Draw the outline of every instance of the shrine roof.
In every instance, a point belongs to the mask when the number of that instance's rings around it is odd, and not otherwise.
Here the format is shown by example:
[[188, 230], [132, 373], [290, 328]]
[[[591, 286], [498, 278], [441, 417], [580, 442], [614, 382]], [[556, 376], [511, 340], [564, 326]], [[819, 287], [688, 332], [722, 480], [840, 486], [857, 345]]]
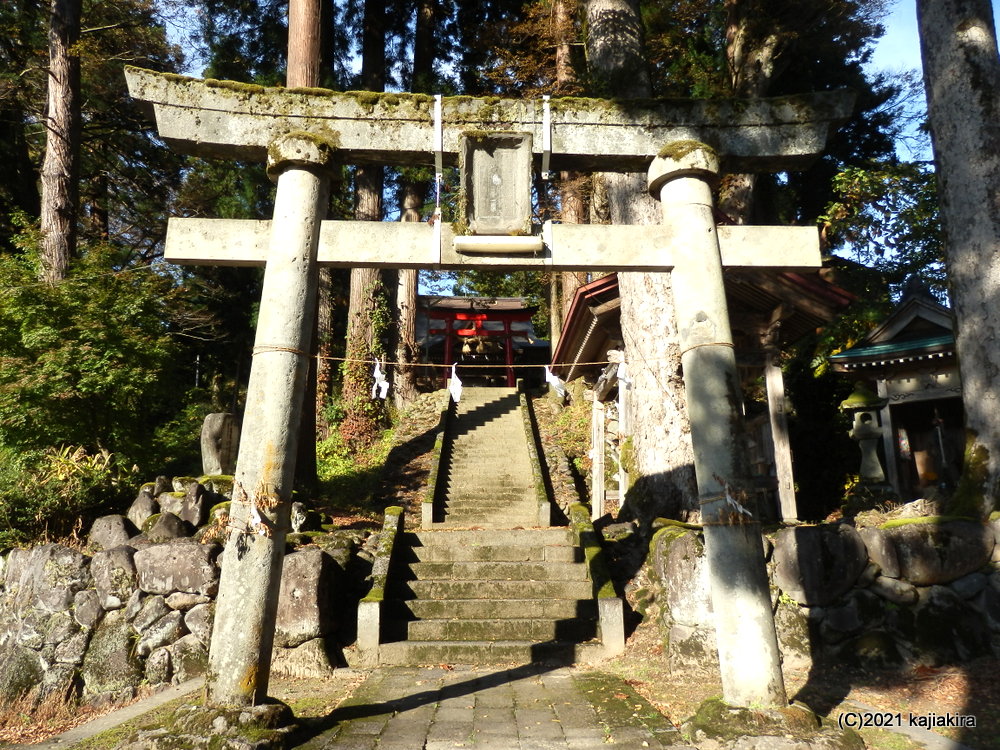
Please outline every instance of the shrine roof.
[[[757, 324], [778, 309], [782, 310], [779, 343], [791, 343], [826, 323], [855, 298], [851, 293], [815, 274], [744, 269], [729, 269], [724, 276], [731, 321], [753, 321]], [[610, 274], [581, 287], [577, 290], [565, 319], [562, 333], [552, 359], [554, 372], [566, 380], [571, 380], [587, 372], [594, 373], [602, 366], [595, 364], [607, 360], [607, 350], [619, 346], [622, 339], [620, 323], [620, 302], [617, 274]]]
[[828, 357], [835, 369], [842, 372], [854, 371], [864, 368], [874, 368], [954, 357], [955, 338], [951, 333], [936, 336], [856, 346]]
[[860, 369], [883, 368], [942, 359], [954, 359], [955, 339], [952, 329], [953, 319], [949, 308], [925, 296], [912, 296], [904, 299], [884, 321], [853, 347], [828, 357], [835, 370], [841, 372], [853, 372]]
[[525, 313], [534, 314], [539, 308], [535, 306], [528, 305], [525, 298], [517, 297], [440, 296], [421, 295], [418, 299], [418, 304], [421, 309], [428, 311], [470, 312], [483, 313], [501, 318], [506, 314], [517, 313], [521, 314]]

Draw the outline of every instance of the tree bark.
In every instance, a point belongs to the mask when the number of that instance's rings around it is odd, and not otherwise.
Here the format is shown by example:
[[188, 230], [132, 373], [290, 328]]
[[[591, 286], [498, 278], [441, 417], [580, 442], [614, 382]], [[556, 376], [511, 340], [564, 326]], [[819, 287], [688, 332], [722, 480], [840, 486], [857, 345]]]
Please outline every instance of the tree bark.
[[[695, 516], [705, 512], [705, 542], [724, 700], [737, 705], [785, 705], [786, 700], [758, 525], [732, 522], [725, 512], [731, 485], [740, 486], [737, 403], [733, 400], [737, 374], [727, 313], [709, 175], [688, 173], [681, 163], [658, 176], [667, 179], [658, 190], [660, 207], [648, 196], [645, 175], [604, 175], [603, 190], [609, 215], [615, 224], [638, 224], [673, 218], [681, 228], [679, 241], [693, 253], [691, 266], [676, 269], [676, 294], [669, 274], [620, 274], [621, 324], [631, 385], [631, 463], [640, 473], [626, 501], [646, 523], [659, 514]], [[652, 87], [633, 72], [634, 82], [622, 96], [650, 96]], [[627, 61], [643, 57], [641, 46], [619, 58]], [[641, 25], [637, 13], [632, 21], [622, 20], [622, 28]]]
[[[555, 0], [552, 9], [552, 21], [556, 35], [555, 68], [556, 92], [564, 94], [576, 93], [579, 76], [574, 67], [571, 48], [575, 33], [570, 0]], [[556, 350], [562, 326], [577, 289], [586, 282], [586, 273], [574, 271], [565, 271], [557, 274], [550, 284], [550, 343], [552, 351]], [[578, 171], [562, 171], [560, 177], [561, 222], [579, 224], [587, 222], [588, 210], [586, 196], [589, 180]]]
[[289, 0], [288, 23], [289, 32], [286, 86], [290, 88], [301, 87], [318, 87], [320, 82], [321, 34], [320, 18], [321, 12], [319, 0]]
[[[400, 269], [398, 273], [398, 279], [396, 299], [397, 325], [398, 333], [396, 351], [397, 366], [394, 381], [394, 394], [396, 406], [403, 407], [413, 402], [418, 394], [416, 384], [416, 364], [418, 360], [418, 352], [415, 338], [417, 305], [418, 273], [415, 269]], [[427, 184], [423, 182], [406, 182], [403, 187], [401, 221], [412, 222], [419, 222], [427, 188]]]
[[[416, 343], [416, 324], [418, 285], [418, 271], [410, 269], [402, 269], [397, 272], [396, 303], [396, 360], [398, 364], [393, 381], [395, 402], [399, 408], [413, 402], [418, 394], [416, 378], [417, 374], [418, 351]], [[431, 93], [434, 87], [434, 25], [437, 14], [437, 0], [420, 0], [417, 5], [414, 32], [413, 67], [411, 89], [414, 93]], [[402, 186], [400, 205], [400, 221], [419, 222], [429, 186], [427, 181], [412, 177], [414, 172], [409, 172], [408, 177]]]
[[[673, 297], [670, 273], [620, 273], [621, 327], [626, 340], [628, 369], [632, 382], [628, 423], [633, 426], [628, 448], [634, 480], [626, 501], [627, 506], [638, 519], [648, 521], [658, 516], [692, 518], [697, 512], [693, 458], [673, 309]], [[625, 0], [592, 0], [585, 5], [589, 32], [586, 42], [592, 80], [621, 82], [615, 96], [634, 98], [650, 97], [652, 92], [642, 46], [642, 26], [635, 6]], [[647, 194], [645, 174], [610, 174], [595, 175], [594, 211], [600, 221], [616, 224], [659, 224], [661, 209]]]
[[644, 52], [644, 34], [637, 0], [587, 0], [585, 8], [588, 32], [586, 47], [591, 88], [594, 95], [621, 98], [641, 98], [651, 96], [651, 83]]
[[[376, 355], [385, 357], [383, 338], [389, 324], [383, 317], [388, 313], [387, 290], [396, 288], [396, 274], [372, 268], [353, 268], [351, 272], [350, 295], [345, 355], [348, 360], [343, 370], [342, 399], [345, 416], [340, 428], [342, 436], [349, 445], [361, 447], [371, 444], [380, 430], [385, 413], [381, 404], [373, 402], [370, 396], [372, 360]], [[376, 0], [366, 0], [364, 9], [361, 82], [365, 90], [384, 91], [386, 70], [385, 38], [386, 18], [385, 4]], [[355, 219], [363, 221], [381, 221], [384, 173], [381, 167], [359, 167], [356, 174]]]
[[80, 60], [73, 48], [79, 38], [81, 18], [81, 0], [52, 0], [49, 34], [49, 59], [48, 100], [45, 118], [46, 132], [46, 148], [41, 177], [42, 188], [41, 215], [42, 244], [41, 277], [51, 284], [65, 278], [70, 260], [75, 251], [77, 238], [76, 217], [78, 186], [80, 135]]
[[[621, 300], [621, 324], [626, 350], [629, 376], [632, 380], [628, 422], [633, 430], [629, 440], [632, 484], [627, 497], [627, 505], [641, 522], [648, 522], [659, 516], [697, 520], [698, 512], [694, 464], [673, 301], [672, 279], [670, 273], [620, 273], [618, 277]], [[659, 222], [661, 209], [648, 195], [644, 175], [603, 175], [603, 184], [613, 224], [650, 224]]]
[[1000, 323], [995, 306], [1000, 295], [1000, 83], [1000, 66], [991, 0], [918, 0], [917, 9], [931, 134], [937, 174], [951, 296], [956, 314], [955, 332], [970, 445], [962, 483], [966, 489], [956, 501], [969, 503], [963, 510], [977, 510], [986, 515], [993, 509], [1000, 483], [1000, 395], [996, 387], [1000, 366]]
[[[779, 50], [781, 37], [776, 24], [762, 24], [761, 19], [761, 10], [756, 3], [745, 0], [726, 0], [726, 53], [733, 95], [739, 98], [757, 98], [765, 96], [769, 88], [775, 72], [775, 61]], [[719, 194], [718, 208], [728, 221], [737, 224], [751, 224], [753, 217], [753, 198], [757, 175], [749, 173], [728, 174], [722, 178]]]
[[[375, 356], [384, 356], [384, 347], [381, 338], [386, 328], [386, 286], [379, 270], [375, 268], [352, 268], [351, 274], [346, 345], [346, 362], [343, 370], [342, 401], [345, 415], [340, 428], [342, 436], [351, 446], [362, 447], [371, 443], [378, 434], [384, 412], [380, 405], [372, 401], [370, 393], [372, 361]], [[355, 218], [362, 221], [379, 221], [382, 217], [383, 170], [379, 167], [364, 167], [357, 170]]]

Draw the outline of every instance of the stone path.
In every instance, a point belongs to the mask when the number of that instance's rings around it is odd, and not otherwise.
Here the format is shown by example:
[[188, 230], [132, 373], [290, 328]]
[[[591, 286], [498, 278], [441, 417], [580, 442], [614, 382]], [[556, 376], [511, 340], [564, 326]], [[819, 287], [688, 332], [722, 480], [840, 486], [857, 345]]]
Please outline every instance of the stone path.
[[440, 750], [465, 747], [486, 750], [605, 750], [610, 746], [630, 749], [667, 747], [683, 744], [671, 723], [621, 679], [600, 672], [568, 667], [548, 668], [537, 664], [508, 668], [468, 667], [464, 668], [418, 667], [382, 668], [372, 673], [340, 707], [305, 731], [297, 747], [346, 750]]

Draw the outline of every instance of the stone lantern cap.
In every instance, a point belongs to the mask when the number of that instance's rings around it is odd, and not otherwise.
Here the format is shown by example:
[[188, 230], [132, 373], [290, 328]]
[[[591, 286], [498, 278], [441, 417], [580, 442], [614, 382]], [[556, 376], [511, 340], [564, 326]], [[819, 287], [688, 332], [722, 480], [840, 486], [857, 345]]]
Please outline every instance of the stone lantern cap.
[[885, 399], [878, 397], [864, 381], [857, 381], [853, 392], [841, 403], [839, 408], [845, 412], [866, 411], [878, 409], [882, 408], [887, 403]]

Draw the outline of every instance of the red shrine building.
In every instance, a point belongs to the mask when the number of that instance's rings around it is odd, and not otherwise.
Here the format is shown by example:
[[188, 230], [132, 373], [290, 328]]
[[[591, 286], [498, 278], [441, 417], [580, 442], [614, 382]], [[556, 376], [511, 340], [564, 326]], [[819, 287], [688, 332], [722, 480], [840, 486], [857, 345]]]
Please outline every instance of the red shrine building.
[[416, 337], [421, 350], [420, 361], [428, 365], [424, 373], [431, 387], [441, 387], [450, 375], [452, 365], [456, 365], [459, 378], [468, 385], [488, 385], [513, 387], [519, 378], [533, 383], [541, 382], [544, 377], [542, 366], [548, 364], [550, 356], [549, 343], [535, 336], [532, 319], [539, 307], [527, 305], [524, 298], [432, 296], [419, 296], [416, 326]]

